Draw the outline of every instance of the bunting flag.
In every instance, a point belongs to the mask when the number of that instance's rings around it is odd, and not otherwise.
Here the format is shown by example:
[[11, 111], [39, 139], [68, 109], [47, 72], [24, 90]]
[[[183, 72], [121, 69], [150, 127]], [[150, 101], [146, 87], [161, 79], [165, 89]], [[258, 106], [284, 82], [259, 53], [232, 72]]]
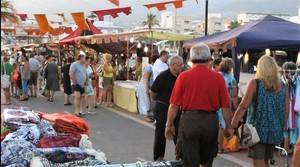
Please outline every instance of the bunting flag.
[[153, 8], [157, 8], [159, 11], [166, 10], [166, 5], [171, 4], [173, 4], [175, 8], [181, 8], [183, 5], [183, 0], [173, 0], [175, 1], [170, 1], [159, 3], [147, 4], [143, 6], [147, 7], [149, 9]]
[[1, 27], [1, 31], [5, 32], [6, 33], [11, 33], [16, 34], [16, 29], [14, 28], [7, 28]]
[[73, 31], [71, 27], [65, 27], [64, 32], [68, 34], [71, 34]]
[[121, 5], [119, 4], [119, 0], [109, 0], [110, 2], [117, 6]]
[[71, 13], [71, 14], [76, 25], [80, 28], [84, 30], [89, 30], [89, 27], [87, 23], [86, 24], [85, 16], [83, 12], [78, 12], [80, 13]]
[[62, 18], [63, 22], [67, 22], [65, 15], [62, 13], [57, 13], [58, 16]]
[[43, 35], [43, 33], [51, 32], [53, 29], [49, 23], [45, 14], [35, 14], [34, 16], [39, 26], [40, 30], [40, 31]]
[[18, 15], [20, 17], [21, 21], [26, 21], [27, 17], [28, 18], [27, 14], [15, 14]]
[[43, 35], [46, 33], [42, 33], [39, 28], [31, 28], [27, 29], [24, 29], [25, 32], [29, 35]]
[[60, 28], [56, 28], [52, 29], [51, 33], [50, 31], [51, 35], [56, 36], [63, 34], [65, 32], [64, 28], [58, 27]]
[[103, 10], [93, 11], [97, 16], [99, 20], [99, 21], [103, 21], [104, 20], [104, 16], [109, 15], [113, 17], [114, 18], [118, 17], [118, 14], [123, 13], [127, 15], [131, 14], [131, 7], [124, 7], [122, 8], [118, 8]]

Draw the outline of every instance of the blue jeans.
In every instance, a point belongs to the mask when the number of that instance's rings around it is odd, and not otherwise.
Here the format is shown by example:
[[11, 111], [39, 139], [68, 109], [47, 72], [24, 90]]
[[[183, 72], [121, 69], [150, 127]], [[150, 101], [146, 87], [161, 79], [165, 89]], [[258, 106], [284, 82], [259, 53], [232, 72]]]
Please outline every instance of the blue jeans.
[[29, 85], [28, 84], [29, 80], [26, 80], [22, 79], [22, 88], [23, 94], [27, 95], [28, 93], [28, 87]]

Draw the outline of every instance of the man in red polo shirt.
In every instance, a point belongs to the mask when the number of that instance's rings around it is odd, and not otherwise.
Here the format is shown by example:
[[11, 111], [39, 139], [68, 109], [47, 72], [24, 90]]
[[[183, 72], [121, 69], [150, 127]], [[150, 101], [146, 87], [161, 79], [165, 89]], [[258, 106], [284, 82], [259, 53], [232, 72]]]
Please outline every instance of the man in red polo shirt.
[[217, 156], [218, 148], [218, 132], [219, 126], [216, 111], [221, 108], [223, 109], [227, 129], [230, 127], [231, 115], [229, 110], [230, 104], [230, 98], [222, 75], [210, 69], [210, 62], [211, 55], [210, 50], [206, 44], [198, 44], [191, 48], [190, 58], [193, 64], [191, 69], [180, 74], [176, 81], [170, 100], [170, 104], [166, 126], [165, 134], [166, 138], [171, 139], [174, 135], [174, 128], [173, 121], [177, 114], [179, 108], [181, 108], [183, 112], [180, 121], [180, 135], [182, 142], [182, 146], [183, 162], [185, 167], [198, 167], [201, 165], [207, 167], [211, 167], [213, 163], [213, 159]]

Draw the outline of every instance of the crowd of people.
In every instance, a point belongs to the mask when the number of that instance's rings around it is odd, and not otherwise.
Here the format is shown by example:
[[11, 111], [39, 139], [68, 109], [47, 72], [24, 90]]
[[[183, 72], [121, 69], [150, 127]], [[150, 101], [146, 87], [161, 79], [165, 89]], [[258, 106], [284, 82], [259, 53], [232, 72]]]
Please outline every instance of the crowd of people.
[[[300, 116], [299, 103], [300, 77], [299, 66], [292, 62], [286, 62], [283, 66], [281, 72], [274, 58], [270, 56], [262, 56], [258, 62], [255, 78], [250, 81], [245, 94], [239, 104], [238, 89], [238, 84], [233, 75], [234, 63], [231, 58], [212, 58], [210, 50], [206, 45], [200, 44], [191, 48], [190, 55], [190, 59], [193, 65], [188, 69], [184, 69], [184, 63], [181, 57], [177, 56], [170, 57], [166, 51], [162, 51], [159, 58], [156, 61], [145, 68], [140, 87], [145, 93], [141, 97], [140, 106], [144, 107], [141, 113], [149, 116], [154, 115], [155, 125], [155, 132], [153, 152], [153, 157], [155, 161], [160, 161], [164, 159], [166, 143], [166, 139], [173, 139], [176, 149], [176, 156], [183, 159], [184, 165], [188, 167], [203, 166], [212, 166], [213, 160], [217, 155], [218, 152], [223, 154], [223, 140], [232, 138], [238, 132], [237, 128], [243, 124], [250, 124], [254, 125], [260, 139], [259, 142], [254, 144], [249, 147], [249, 157], [253, 159], [253, 166], [261, 167], [268, 166], [274, 155], [275, 146], [282, 144], [287, 151], [291, 154], [293, 148], [297, 149], [296, 142], [299, 142]], [[299, 156], [299, 152], [295, 151], [294, 157]], [[296, 157], [294, 162], [299, 164]]]
[[[142, 59], [138, 58], [134, 69], [140, 84], [137, 90], [139, 113], [149, 118], [149, 121], [155, 121], [155, 132], [153, 152], [153, 160], [158, 161], [164, 160], [166, 144], [166, 139], [172, 139], [176, 147], [176, 157], [182, 159], [185, 167], [206, 166], [212, 166], [214, 158], [220, 153], [224, 153], [223, 142], [237, 134], [237, 128], [244, 124], [252, 124], [255, 128], [260, 140], [249, 147], [249, 157], [253, 159], [253, 166], [261, 167], [267, 166], [274, 155], [275, 146], [284, 143], [284, 148], [290, 152], [293, 148], [300, 149], [296, 144], [300, 137], [300, 77], [299, 66], [292, 62], [286, 62], [280, 70], [274, 58], [270, 56], [262, 56], [258, 62], [255, 78], [250, 81], [245, 94], [239, 103], [238, 90], [238, 84], [233, 75], [234, 63], [231, 58], [212, 58], [210, 48], [204, 44], [199, 44], [192, 47], [190, 51], [190, 60], [193, 66], [187, 67], [181, 56], [169, 56], [168, 51], [161, 51], [159, 58], [151, 57], [149, 65], [142, 70]], [[94, 115], [99, 104], [108, 107], [113, 107], [113, 85], [116, 71], [112, 65], [112, 55], [103, 53], [102, 58], [88, 56], [83, 52], [79, 53], [74, 61], [74, 56], [68, 57], [60, 69], [56, 58], [52, 56], [39, 55], [35, 53], [18, 53], [10, 55], [3, 55], [1, 66], [1, 84], [6, 98], [2, 105], [10, 105], [12, 96], [24, 101], [37, 97], [37, 90], [43, 90], [43, 94], [49, 102], [54, 102], [55, 92], [61, 90], [61, 84], [65, 96], [63, 105], [72, 105], [71, 95], [74, 94], [74, 114], [81, 117], [88, 113]], [[300, 154], [297, 149], [293, 155]], [[299, 163], [295, 157], [294, 163]]]

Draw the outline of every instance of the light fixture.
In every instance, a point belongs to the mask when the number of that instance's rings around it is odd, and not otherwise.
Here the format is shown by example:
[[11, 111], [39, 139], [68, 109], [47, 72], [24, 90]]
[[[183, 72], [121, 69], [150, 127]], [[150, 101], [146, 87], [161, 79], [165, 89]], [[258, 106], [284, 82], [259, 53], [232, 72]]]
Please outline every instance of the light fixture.
[[133, 43], [134, 42], [134, 38], [132, 36], [129, 41], [131, 42], [129, 43]]
[[148, 47], [146, 45], [144, 48], [144, 52], [147, 53], [148, 51]]
[[249, 62], [249, 56], [248, 52], [246, 52], [243, 60], [245, 65], [246, 64]]
[[297, 56], [297, 60], [296, 62], [299, 66], [300, 64], [300, 51], [299, 51]]
[[137, 45], [138, 48], [141, 48], [141, 44], [140, 41]]
[[265, 48], [265, 55], [270, 56], [271, 56], [271, 50], [267, 48], [266, 50]]

